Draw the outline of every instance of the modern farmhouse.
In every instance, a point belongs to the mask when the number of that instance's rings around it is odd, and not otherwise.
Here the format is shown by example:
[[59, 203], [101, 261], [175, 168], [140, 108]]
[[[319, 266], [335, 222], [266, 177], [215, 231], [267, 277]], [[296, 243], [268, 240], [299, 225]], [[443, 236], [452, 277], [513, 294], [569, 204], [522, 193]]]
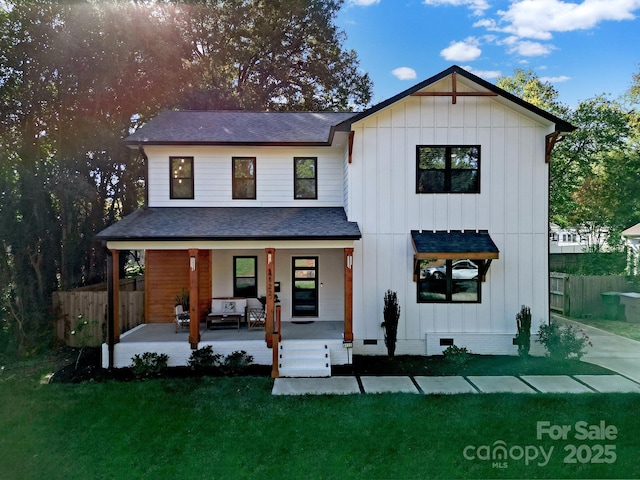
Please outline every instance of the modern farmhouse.
[[[331, 364], [349, 363], [352, 354], [386, 354], [382, 327], [385, 291], [396, 291], [401, 308], [396, 354], [434, 355], [453, 343], [476, 353], [514, 353], [515, 318], [522, 304], [531, 307], [534, 326], [549, 320], [548, 263], [548, 208], [549, 156], [556, 142], [575, 127], [455, 65], [362, 113], [309, 112], [167, 111], [155, 117], [124, 141], [145, 156], [147, 173], [146, 205], [98, 234], [112, 257], [110, 300], [109, 340], [103, 347], [103, 366], [128, 366], [133, 354], [151, 351], [168, 353], [171, 365], [185, 364], [192, 350], [209, 344], [221, 354], [245, 349], [257, 363], [273, 364], [273, 376], [329, 375]], [[145, 250], [145, 324], [120, 335], [116, 268], [121, 251]], [[287, 348], [291, 357], [318, 356], [326, 369], [311, 367], [312, 358], [296, 363], [286, 357]], [[176, 302], [185, 310], [176, 324]]]

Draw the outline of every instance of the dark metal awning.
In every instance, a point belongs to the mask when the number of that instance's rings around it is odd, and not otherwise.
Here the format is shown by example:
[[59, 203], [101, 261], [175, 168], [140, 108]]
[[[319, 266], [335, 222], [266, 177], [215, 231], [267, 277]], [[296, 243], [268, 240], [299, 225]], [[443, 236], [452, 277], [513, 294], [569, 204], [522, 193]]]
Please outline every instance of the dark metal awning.
[[499, 258], [499, 250], [486, 230], [474, 231], [414, 231], [411, 234], [416, 259], [452, 259], [490, 260]]

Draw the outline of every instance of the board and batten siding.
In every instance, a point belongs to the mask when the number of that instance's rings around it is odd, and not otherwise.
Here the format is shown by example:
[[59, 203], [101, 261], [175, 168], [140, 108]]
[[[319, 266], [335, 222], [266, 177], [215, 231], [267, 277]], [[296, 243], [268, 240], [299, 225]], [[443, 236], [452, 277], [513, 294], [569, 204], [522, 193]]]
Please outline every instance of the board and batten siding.
[[[548, 165], [544, 163], [545, 137], [554, 128], [543, 119], [514, 110], [490, 97], [459, 97], [454, 105], [450, 97], [406, 97], [402, 100], [352, 125], [355, 136], [352, 162], [349, 166], [348, 212], [350, 221], [357, 221], [362, 232], [362, 239], [354, 257], [354, 336], [361, 339], [383, 339], [381, 327], [384, 292], [389, 289], [397, 292], [401, 308], [398, 343], [400, 353], [403, 344], [413, 348], [429, 334], [458, 338], [456, 345], [474, 347], [471, 334], [502, 334], [509, 344], [516, 327], [515, 317], [522, 305], [530, 306], [533, 314], [533, 330], [548, 319], [547, 231], [548, 227]], [[413, 274], [413, 252], [410, 230], [474, 230], [487, 229], [500, 251], [500, 259], [494, 260], [482, 288], [482, 302], [477, 304], [419, 304]], [[480, 194], [416, 194], [416, 145], [481, 145]], [[439, 91], [452, 91], [447, 79], [432, 87]]]
[[[342, 148], [318, 147], [252, 147], [188, 146], [149, 146], [144, 148], [148, 158], [148, 202], [150, 207], [187, 206], [206, 207], [235, 207], [242, 206], [257, 207], [264, 206], [329, 207], [344, 206], [344, 153]], [[194, 199], [182, 200], [170, 199], [169, 181], [170, 176], [168, 159], [173, 156], [194, 157]], [[256, 157], [256, 200], [232, 199], [232, 157]], [[318, 193], [318, 200], [294, 200], [294, 157], [317, 157]]]

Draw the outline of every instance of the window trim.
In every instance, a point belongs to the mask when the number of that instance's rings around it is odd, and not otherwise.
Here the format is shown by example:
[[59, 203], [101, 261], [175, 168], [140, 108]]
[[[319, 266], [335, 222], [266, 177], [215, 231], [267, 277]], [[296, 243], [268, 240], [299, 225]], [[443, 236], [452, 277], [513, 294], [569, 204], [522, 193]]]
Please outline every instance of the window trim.
[[[453, 144], [451, 145], [416, 145], [416, 179], [415, 190], [416, 194], [481, 194], [481, 145], [465, 145]], [[445, 148], [446, 152], [445, 167], [443, 171], [445, 175], [445, 188], [441, 191], [420, 191], [419, 186], [420, 171], [425, 171], [434, 169], [420, 169], [420, 151], [424, 148]], [[455, 148], [476, 148], [478, 152], [478, 160], [477, 169], [455, 169], [451, 168], [451, 150]], [[451, 175], [454, 170], [462, 171], [467, 170], [477, 172], [477, 189], [472, 191], [451, 191]]]
[[[258, 257], [254, 255], [238, 255], [233, 257], [233, 296], [235, 297], [258, 298]], [[252, 259], [254, 262], [254, 277], [245, 276], [247, 277], [237, 277], [237, 259]], [[251, 296], [241, 295], [238, 289], [237, 284], [237, 278], [254, 278], [255, 282], [255, 296]]]
[[[478, 267], [478, 276], [475, 281], [477, 284], [477, 300], [453, 300], [453, 262], [468, 259], [456, 258], [445, 260], [446, 272], [446, 286], [445, 299], [440, 300], [436, 299], [429, 300], [421, 299], [420, 295], [421, 291], [420, 285], [422, 280], [418, 276], [418, 280], [416, 283], [416, 299], [418, 304], [478, 304], [482, 303], [482, 275], [483, 261], [475, 261]], [[417, 262], [418, 273], [421, 268], [422, 262], [427, 260], [421, 260]]]
[[[169, 156], [169, 181], [170, 199], [183, 200], [191, 200], [195, 198], [194, 177], [194, 164], [195, 164], [193, 156]], [[173, 162], [175, 160], [180, 160], [182, 159], [191, 164], [191, 176], [189, 177], [179, 178], [182, 180], [190, 180], [190, 189], [191, 193], [190, 196], [177, 196], [174, 192], [174, 185]]]
[[[257, 197], [257, 180], [256, 182], [257, 174], [256, 168], [257, 166], [256, 157], [242, 156], [233, 156], [232, 159], [232, 199], [237, 200], [255, 200]], [[236, 160], [251, 160], [253, 165], [253, 175], [251, 179], [253, 182], [253, 196], [249, 196], [245, 197], [236, 196], [235, 192], [236, 180], [242, 180], [236, 178], [235, 173], [235, 164]], [[244, 180], [250, 180], [248, 179], [241, 179]]]
[[[293, 169], [294, 185], [293, 194], [294, 200], [318, 200], [318, 157], [306, 156], [298, 156], [293, 158]], [[309, 178], [298, 178], [297, 173], [297, 162], [300, 160], [313, 160], [314, 164], [314, 172], [315, 174], [313, 178], [314, 184], [314, 189], [313, 196], [297, 196], [298, 188], [298, 180], [312, 180]]]

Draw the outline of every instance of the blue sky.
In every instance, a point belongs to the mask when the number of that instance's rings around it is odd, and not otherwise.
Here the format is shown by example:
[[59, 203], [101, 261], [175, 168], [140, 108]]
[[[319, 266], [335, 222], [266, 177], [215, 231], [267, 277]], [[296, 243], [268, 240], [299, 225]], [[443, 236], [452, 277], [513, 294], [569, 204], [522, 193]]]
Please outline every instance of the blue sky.
[[602, 93], [616, 98], [630, 87], [633, 74], [640, 70], [640, 0], [462, 0], [346, 0], [336, 22], [347, 35], [345, 47], [356, 50], [363, 70], [369, 73], [374, 83], [374, 104], [384, 100], [456, 64], [494, 83], [497, 76], [511, 76], [516, 68], [533, 69], [542, 79], [551, 82], [559, 93], [559, 101], [574, 108], [581, 101]]

